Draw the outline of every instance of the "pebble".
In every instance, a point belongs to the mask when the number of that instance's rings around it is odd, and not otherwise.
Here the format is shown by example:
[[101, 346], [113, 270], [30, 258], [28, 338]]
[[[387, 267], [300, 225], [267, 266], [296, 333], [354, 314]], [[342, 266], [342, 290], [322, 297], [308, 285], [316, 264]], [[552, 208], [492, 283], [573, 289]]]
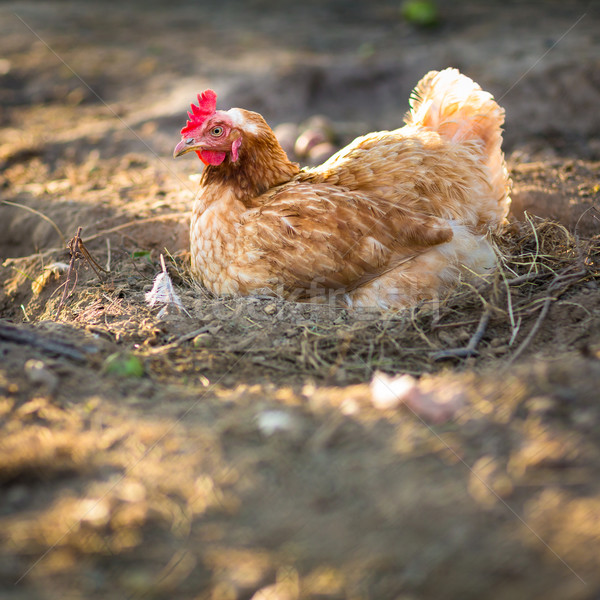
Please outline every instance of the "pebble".
[[573, 412], [571, 416], [572, 423], [577, 427], [582, 429], [586, 429], [593, 430], [597, 422], [597, 414], [595, 410], [591, 409], [580, 409]]
[[291, 435], [292, 438], [296, 438], [301, 432], [302, 426], [300, 420], [296, 417], [288, 412], [283, 410], [273, 409], [267, 409], [259, 413], [256, 417], [257, 426], [262, 435], [266, 437], [270, 437], [276, 434], [284, 434]]
[[296, 154], [301, 157], [306, 157], [311, 150], [319, 145], [327, 142], [327, 137], [323, 131], [312, 129], [308, 129], [298, 137], [295, 143], [294, 150]]
[[310, 163], [316, 165], [320, 164], [324, 162], [334, 154], [338, 150], [332, 143], [328, 142], [323, 142], [310, 149], [308, 155], [308, 159]]
[[321, 131], [329, 141], [333, 138], [335, 133], [333, 125], [329, 118], [323, 115], [314, 115], [306, 120], [303, 124], [301, 128], [303, 130], [309, 130], [309, 129]]
[[277, 311], [277, 307], [275, 303], [271, 303], [266, 305], [263, 309], [264, 312], [268, 315], [272, 315]]
[[531, 398], [526, 401], [526, 407], [530, 413], [535, 414], [541, 415], [546, 414], [555, 409], [557, 405], [556, 400], [548, 396], [536, 396]]
[[46, 387], [49, 392], [54, 391], [58, 385], [59, 379], [57, 375], [51, 371], [43, 361], [35, 359], [29, 359], [24, 366], [25, 373], [28, 379], [32, 384]]

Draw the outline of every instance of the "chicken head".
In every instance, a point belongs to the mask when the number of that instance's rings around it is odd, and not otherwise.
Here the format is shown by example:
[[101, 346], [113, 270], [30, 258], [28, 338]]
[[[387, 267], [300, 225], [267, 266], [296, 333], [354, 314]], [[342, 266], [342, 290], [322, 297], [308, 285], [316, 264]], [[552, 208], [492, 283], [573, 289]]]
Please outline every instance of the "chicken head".
[[242, 142], [242, 133], [236, 125], [236, 114], [229, 114], [233, 111], [216, 111], [216, 95], [214, 91], [209, 89], [198, 95], [198, 105], [192, 104], [186, 125], [181, 131], [182, 139], [175, 148], [173, 155], [176, 158], [193, 150], [205, 165], [220, 165], [229, 155], [232, 162], [236, 162], [238, 158], [238, 152]]

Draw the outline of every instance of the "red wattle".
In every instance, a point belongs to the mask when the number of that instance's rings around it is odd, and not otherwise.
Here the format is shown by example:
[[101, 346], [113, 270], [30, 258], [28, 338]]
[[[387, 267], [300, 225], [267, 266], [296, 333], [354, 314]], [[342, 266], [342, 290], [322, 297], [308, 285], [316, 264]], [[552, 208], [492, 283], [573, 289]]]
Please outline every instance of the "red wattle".
[[199, 151], [196, 151], [196, 153], [202, 162], [206, 165], [219, 165], [225, 160], [226, 156], [226, 152], [222, 151], [203, 150]]

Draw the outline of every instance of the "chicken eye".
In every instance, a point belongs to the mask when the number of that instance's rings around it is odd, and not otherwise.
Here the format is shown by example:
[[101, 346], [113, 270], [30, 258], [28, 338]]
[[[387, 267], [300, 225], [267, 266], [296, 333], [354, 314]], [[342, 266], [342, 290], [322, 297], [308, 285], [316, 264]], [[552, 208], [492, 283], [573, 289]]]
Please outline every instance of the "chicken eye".
[[215, 126], [215, 127], [211, 129], [210, 134], [215, 137], [218, 137], [222, 135], [224, 130], [223, 127], [219, 126]]

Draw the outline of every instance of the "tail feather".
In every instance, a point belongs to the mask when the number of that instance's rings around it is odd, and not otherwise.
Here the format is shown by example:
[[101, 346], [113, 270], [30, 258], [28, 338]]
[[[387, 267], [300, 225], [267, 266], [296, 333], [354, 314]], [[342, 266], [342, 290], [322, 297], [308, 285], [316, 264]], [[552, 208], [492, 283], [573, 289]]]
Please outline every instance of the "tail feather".
[[491, 94], [482, 90], [480, 86], [454, 68], [438, 72], [433, 70], [423, 77], [411, 94], [410, 103], [411, 109], [406, 118], [406, 122], [411, 125], [419, 125], [433, 129], [445, 137], [454, 141], [461, 141], [469, 139], [480, 139], [487, 146], [498, 146], [502, 139], [501, 128], [504, 122], [504, 110], [496, 102]]
[[508, 194], [510, 183], [501, 146], [505, 111], [498, 104], [490, 93], [483, 91], [478, 84], [455, 69], [450, 68], [442, 71], [431, 71], [422, 78], [413, 91], [410, 98], [410, 110], [404, 118], [407, 125], [425, 127], [438, 132], [441, 136], [458, 143], [469, 140], [478, 141], [482, 143], [486, 164], [490, 171], [490, 183], [497, 197], [502, 214], [502, 218], [506, 217], [510, 204]]

